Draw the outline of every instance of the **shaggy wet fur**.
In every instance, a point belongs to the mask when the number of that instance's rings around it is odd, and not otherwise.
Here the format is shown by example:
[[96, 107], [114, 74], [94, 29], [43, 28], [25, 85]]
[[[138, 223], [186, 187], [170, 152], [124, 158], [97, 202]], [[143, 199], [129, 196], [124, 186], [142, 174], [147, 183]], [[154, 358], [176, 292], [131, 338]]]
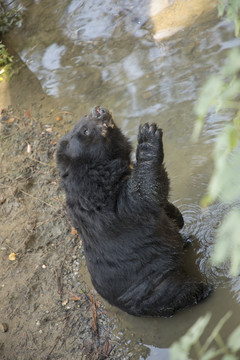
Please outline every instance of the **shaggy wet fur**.
[[145, 124], [139, 128], [136, 162], [133, 167], [130, 161], [131, 144], [114, 122], [109, 110], [96, 106], [88, 116], [84, 116], [74, 127], [72, 131], [65, 135], [58, 144], [57, 160], [68, 207], [73, 224], [83, 240], [85, 255], [92, 282], [98, 293], [110, 303], [133, 315], [170, 316], [177, 310], [196, 304], [207, 297], [211, 288], [194, 278], [183, 270], [182, 262], [184, 241], [179, 232], [184, 223], [180, 211], [172, 204], [168, 202], [169, 184], [168, 176], [163, 164], [164, 156], [162, 138], [162, 130], [155, 124]]

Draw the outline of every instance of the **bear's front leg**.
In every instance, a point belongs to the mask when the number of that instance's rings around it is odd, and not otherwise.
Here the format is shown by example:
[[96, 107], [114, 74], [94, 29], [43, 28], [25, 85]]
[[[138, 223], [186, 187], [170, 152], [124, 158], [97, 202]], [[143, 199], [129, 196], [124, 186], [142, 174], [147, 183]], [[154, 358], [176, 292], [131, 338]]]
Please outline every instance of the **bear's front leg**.
[[163, 164], [163, 160], [164, 156], [162, 138], [162, 130], [158, 128], [156, 124], [150, 124], [147, 123], [139, 127], [138, 141], [138, 145], [136, 153], [136, 163], [130, 179], [128, 180], [129, 199], [137, 200], [137, 197], [141, 202], [141, 206], [144, 207], [144, 203], [146, 205], [145, 209], [149, 208], [152, 212], [154, 208], [158, 212], [162, 210], [166, 204], [169, 190], [169, 180]]

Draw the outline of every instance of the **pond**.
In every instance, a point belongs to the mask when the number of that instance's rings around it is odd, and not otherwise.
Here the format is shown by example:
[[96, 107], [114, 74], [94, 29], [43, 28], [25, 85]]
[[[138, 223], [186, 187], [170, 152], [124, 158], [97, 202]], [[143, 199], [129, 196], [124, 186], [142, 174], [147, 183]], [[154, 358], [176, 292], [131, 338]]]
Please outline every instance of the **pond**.
[[[215, 289], [211, 297], [205, 302], [193, 308], [180, 312], [170, 319], [150, 318], [135, 318], [107, 305], [107, 309], [117, 318], [118, 324], [115, 332], [123, 332], [126, 339], [133, 343], [135, 339], [140, 339], [149, 349], [148, 359], [159, 359], [164, 353], [160, 351], [167, 348], [182, 335], [199, 317], [209, 311], [212, 312], [212, 319], [205, 337], [229, 309], [234, 313], [222, 332], [224, 339], [240, 322], [240, 278], [229, 278], [227, 266], [213, 267], [209, 262], [216, 229], [229, 209], [219, 203], [204, 209], [200, 208], [199, 203], [206, 190], [213, 167], [211, 155], [216, 135], [220, 132], [225, 121], [229, 120], [230, 114], [220, 114], [210, 113], [206, 120], [202, 135], [197, 143], [192, 143], [191, 138], [195, 117], [193, 109], [201, 87], [211, 74], [217, 72], [225, 60], [226, 53], [229, 49], [240, 46], [240, 40], [235, 38], [233, 25], [224, 20], [218, 19], [216, 8], [210, 8], [207, 1], [203, 1], [200, 9], [194, 7], [187, 11], [184, 1], [162, 1], [162, 8], [157, 8], [158, 1], [142, 0], [124, 1], [112, 0], [62, 0], [55, 2], [44, 0], [25, 0], [20, 1], [26, 10], [22, 28], [13, 31], [7, 35], [7, 41], [33, 75], [33, 82], [25, 79], [17, 97], [10, 99], [28, 107], [34, 93], [43, 98], [50, 108], [56, 106], [63, 112], [73, 113], [75, 121], [97, 104], [110, 108], [116, 121], [135, 146], [139, 124], [146, 122], [155, 122], [163, 129], [165, 153], [165, 161], [171, 181], [171, 201], [182, 211], [186, 224], [183, 232], [194, 234], [199, 241], [193, 244], [198, 256], [197, 262], [201, 270], [213, 285]], [[58, 131], [62, 134], [72, 128], [72, 123], [64, 119]], [[169, 3], [176, 6], [175, 13], [168, 8]], [[181, 7], [182, 16], [175, 21]], [[89, 283], [87, 272], [83, 270], [85, 279]], [[163, 18], [167, 22], [164, 29]]]

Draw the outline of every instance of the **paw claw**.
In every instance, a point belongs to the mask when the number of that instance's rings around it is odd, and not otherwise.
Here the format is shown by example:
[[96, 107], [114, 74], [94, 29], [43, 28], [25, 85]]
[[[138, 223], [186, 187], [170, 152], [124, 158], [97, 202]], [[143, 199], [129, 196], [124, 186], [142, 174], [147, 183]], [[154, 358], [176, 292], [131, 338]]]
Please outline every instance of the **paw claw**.
[[157, 125], [154, 123], [150, 125], [149, 131], [152, 136], [154, 136], [157, 130]]

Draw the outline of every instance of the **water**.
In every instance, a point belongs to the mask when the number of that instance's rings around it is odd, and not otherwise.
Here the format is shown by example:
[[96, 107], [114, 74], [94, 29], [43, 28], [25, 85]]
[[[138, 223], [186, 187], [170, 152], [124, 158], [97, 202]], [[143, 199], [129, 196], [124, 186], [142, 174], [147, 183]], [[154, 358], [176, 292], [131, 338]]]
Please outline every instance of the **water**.
[[[171, 180], [171, 199], [181, 210], [186, 221], [185, 231], [192, 233], [199, 239], [199, 243], [194, 243], [198, 256], [198, 264], [207, 277], [216, 286], [213, 295], [203, 304], [179, 313], [169, 319], [134, 318], [114, 308], [108, 307], [109, 312], [119, 319], [119, 329], [125, 329], [126, 337], [140, 338], [149, 348], [149, 359], [163, 358], [168, 355], [166, 351], [160, 353], [160, 348], [166, 349], [187, 330], [199, 317], [210, 310], [213, 314], [206, 336], [218, 321], [230, 308], [234, 313], [222, 332], [223, 339], [239, 324], [240, 278], [229, 278], [227, 265], [215, 267], [209, 264], [216, 229], [229, 209], [219, 203], [203, 211], [198, 204], [205, 192], [212, 170], [211, 154], [216, 135], [221, 131], [224, 122], [229, 120], [230, 114], [208, 114], [201, 138], [196, 145], [190, 142], [194, 121], [193, 109], [199, 90], [209, 75], [217, 71], [224, 62], [227, 50], [240, 45], [240, 41], [234, 37], [233, 25], [217, 18], [216, 11], [210, 12], [198, 20], [193, 16], [192, 24], [185, 28], [183, 23], [180, 31], [173, 37], [160, 42], [154, 41], [155, 18], [150, 17], [151, 1], [92, 1], [61, 0], [57, 2], [25, 0], [21, 2], [27, 10], [23, 28], [10, 33], [7, 38], [13, 48], [33, 74], [28, 82], [11, 102], [17, 102], [28, 108], [33, 94], [39, 94], [40, 103], [44, 93], [45, 102], [50, 108], [55, 107], [62, 111], [72, 112], [76, 120], [96, 104], [104, 105], [112, 110], [116, 121], [136, 146], [136, 135], [139, 124], [147, 121], [159, 123], [164, 133], [165, 161]], [[73, 126], [67, 121], [63, 120], [58, 132], [63, 133]], [[29, 80], [30, 75], [25, 71]]]

